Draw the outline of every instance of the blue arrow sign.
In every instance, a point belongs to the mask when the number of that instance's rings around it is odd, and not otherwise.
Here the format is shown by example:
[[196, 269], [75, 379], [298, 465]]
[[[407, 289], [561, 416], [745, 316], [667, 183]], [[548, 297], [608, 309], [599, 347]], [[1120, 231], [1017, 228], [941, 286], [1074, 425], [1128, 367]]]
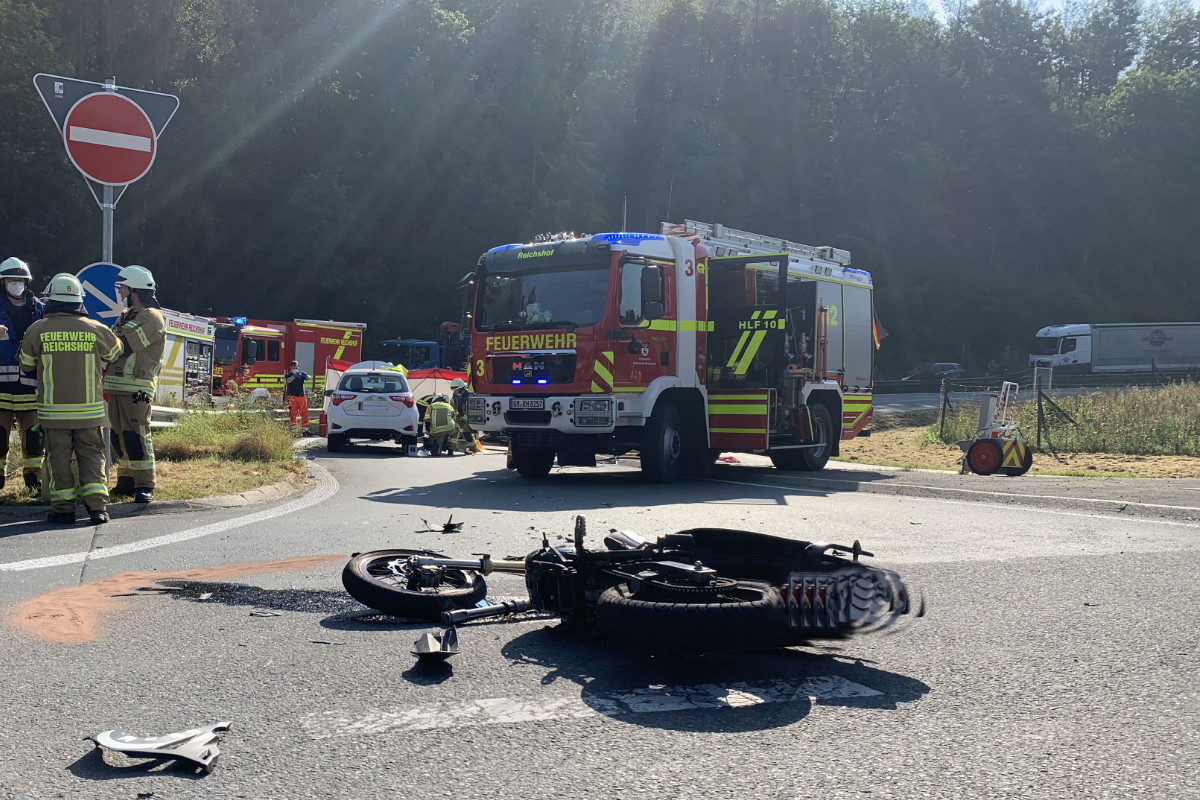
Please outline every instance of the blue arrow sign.
[[99, 262], [86, 266], [77, 273], [77, 277], [82, 285], [84, 292], [84, 305], [90, 317], [110, 326], [116, 322], [123, 309], [117, 294], [115, 282], [121, 268], [114, 264]]

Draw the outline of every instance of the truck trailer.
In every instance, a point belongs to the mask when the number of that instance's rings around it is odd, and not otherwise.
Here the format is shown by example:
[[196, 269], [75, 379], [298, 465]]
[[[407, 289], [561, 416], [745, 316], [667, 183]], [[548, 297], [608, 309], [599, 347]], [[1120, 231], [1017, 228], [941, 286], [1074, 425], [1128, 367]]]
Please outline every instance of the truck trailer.
[[1036, 334], [1029, 359], [1030, 366], [1051, 367], [1065, 373], [1092, 373], [1148, 371], [1156, 369], [1164, 372], [1200, 370], [1200, 322], [1169, 323], [1058, 324], [1041, 328]]
[[565, 235], [538, 242], [497, 246], [481, 256], [476, 267], [468, 421], [478, 431], [508, 434], [512, 467], [526, 477], [544, 476], [554, 466], [593, 466], [597, 455], [639, 451], [643, 476], [651, 482], [669, 482], [683, 472], [704, 470], [724, 451], [763, 453], [784, 470], [820, 470], [845, 440], [864, 433], [871, 421], [874, 353], [871, 275], [850, 265], [850, 252], [831, 247], [813, 247], [688, 219], [682, 224], [663, 223], [661, 234], [620, 232], [581, 237]]

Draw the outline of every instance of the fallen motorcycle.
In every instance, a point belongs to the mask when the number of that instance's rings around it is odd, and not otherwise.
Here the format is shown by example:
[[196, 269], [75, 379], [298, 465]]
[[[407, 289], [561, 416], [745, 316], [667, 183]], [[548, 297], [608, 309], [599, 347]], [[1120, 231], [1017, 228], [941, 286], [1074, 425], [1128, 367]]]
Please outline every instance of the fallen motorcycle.
[[[712, 528], [697, 528], [669, 534], [652, 543], [628, 532], [611, 531], [604, 539], [604, 549], [585, 548], [586, 520], [576, 517], [573, 545], [551, 545], [544, 535], [542, 546], [522, 560], [456, 559], [425, 550], [382, 550], [354, 555], [342, 571], [343, 585], [354, 599], [385, 614], [451, 624], [534, 609], [560, 616], [568, 631], [654, 649], [700, 651], [752, 649], [799, 644], [816, 639], [838, 638], [889, 625], [910, 612], [910, 595], [896, 572], [864, 565], [859, 558], [872, 556], [855, 541], [852, 546], [802, 541], [757, 532]], [[487, 605], [485, 576], [495, 572], [524, 573], [529, 599]]]

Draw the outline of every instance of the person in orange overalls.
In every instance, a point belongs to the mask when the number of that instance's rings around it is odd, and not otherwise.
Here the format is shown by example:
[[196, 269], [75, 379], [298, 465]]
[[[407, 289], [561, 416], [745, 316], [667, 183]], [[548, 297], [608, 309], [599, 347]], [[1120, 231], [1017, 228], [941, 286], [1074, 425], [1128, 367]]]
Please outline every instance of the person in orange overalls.
[[300, 370], [297, 361], [292, 361], [285, 375], [285, 391], [289, 405], [289, 414], [291, 426], [305, 436], [309, 435], [309, 407], [305, 384], [310, 376], [306, 373]]

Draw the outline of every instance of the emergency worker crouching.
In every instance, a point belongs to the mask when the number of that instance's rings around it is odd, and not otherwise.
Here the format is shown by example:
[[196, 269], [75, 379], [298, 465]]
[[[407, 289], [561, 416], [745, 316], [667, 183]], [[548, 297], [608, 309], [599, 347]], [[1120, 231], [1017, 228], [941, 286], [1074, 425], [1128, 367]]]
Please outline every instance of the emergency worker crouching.
[[152, 503], [155, 484], [155, 465], [150, 433], [152, 403], [165, 346], [165, 323], [156, 295], [156, 284], [150, 270], [134, 264], [121, 269], [116, 280], [118, 295], [128, 306], [111, 330], [123, 345], [123, 353], [108, 370], [102, 383], [108, 398], [108, 413], [114, 459], [117, 463], [117, 482], [112, 493], [121, 496], [133, 495], [135, 503]]
[[[119, 357], [122, 347], [114, 334], [102, 324], [86, 317], [81, 284], [73, 275], [62, 273], [52, 279], [43, 318], [29, 326], [18, 354], [21, 370], [37, 373], [37, 414], [44, 433], [48, 472], [48, 493], [51, 506], [48, 522], [74, 525], [77, 500], [81, 498], [89, 512], [92, 524], [108, 523], [103, 430], [105, 409], [101, 383], [103, 366]], [[72, 455], [77, 461], [78, 483], [72, 471]]]
[[430, 453], [435, 456], [443, 452], [450, 456], [451, 434], [457, 435], [458, 428], [455, 418], [454, 408], [443, 394], [438, 394], [432, 400], [426, 411], [425, 418], [426, 427], [430, 442]]
[[4, 466], [7, 460], [11, 430], [15, 422], [18, 429], [23, 458], [22, 469], [25, 487], [39, 491], [43, 453], [42, 433], [37, 416], [36, 378], [21, 372], [18, 361], [19, 349], [26, 330], [43, 316], [43, 304], [30, 289], [32, 274], [27, 263], [11, 256], [0, 263], [0, 282], [3, 286], [3, 300], [0, 304], [0, 430], [0, 489], [5, 485]]

